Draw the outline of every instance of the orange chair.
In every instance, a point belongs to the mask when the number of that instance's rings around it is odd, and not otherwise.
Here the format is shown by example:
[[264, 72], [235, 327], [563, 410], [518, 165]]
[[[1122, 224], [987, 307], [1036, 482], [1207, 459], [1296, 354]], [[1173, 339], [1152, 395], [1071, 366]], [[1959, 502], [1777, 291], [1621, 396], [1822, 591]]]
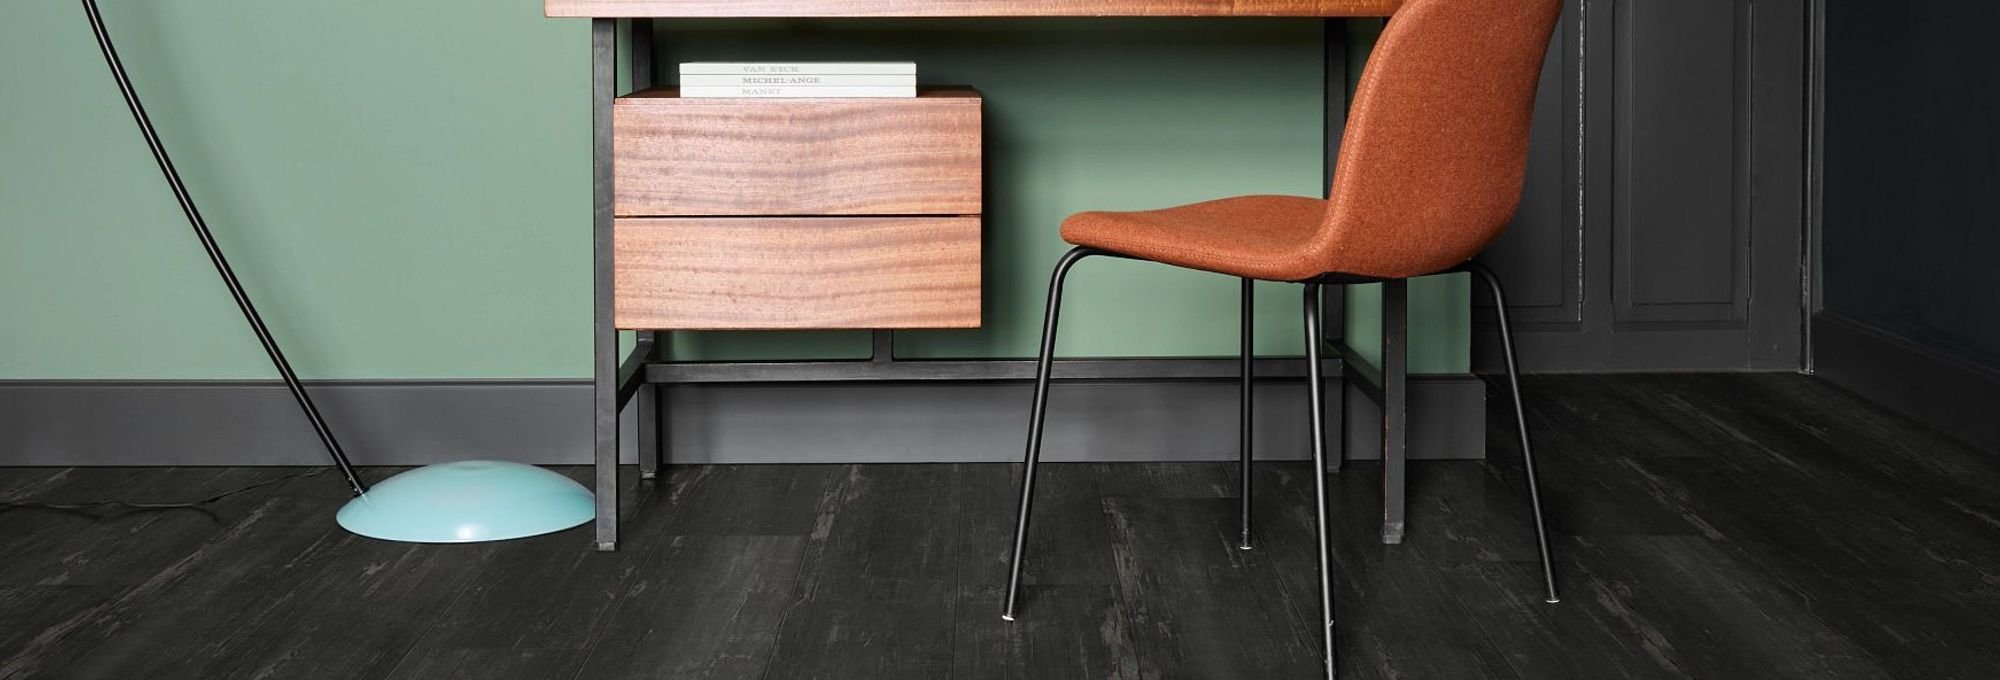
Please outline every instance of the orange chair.
[[[1319, 558], [1327, 676], [1335, 674], [1326, 489], [1319, 300], [1323, 285], [1386, 282], [1443, 273], [1470, 272], [1482, 277], [1495, 295], [1549, 603], [1558, 600], [1519, 392], [1503, 292], [1490, 272], [1469, 261], [1502, 232], [1520, 202], [1534, 93], [1561, 0], [1410, 0], [1388, 22], [1357, 86], [1328, 200], [1286, 196], [1235, 197], [1152, 211], [1079, 213], [1064, 221], [1061, 237], [1077, 246], [1061, 259], [1053, 273], [1046, 312], [1004, 618], [1014, 620], [1062, 291], [1066, 274], [1079, 260], [1098, 255], [1144, 260], [1241, 277], [1244, 285], [1243, 411], [1250, 412], [1249, 285], [1255, 280], [1303, 283], [1312, 418]], [[1245, 417], [1242, 452], [1242, 548], [1250, 548], [1248, 421]]]

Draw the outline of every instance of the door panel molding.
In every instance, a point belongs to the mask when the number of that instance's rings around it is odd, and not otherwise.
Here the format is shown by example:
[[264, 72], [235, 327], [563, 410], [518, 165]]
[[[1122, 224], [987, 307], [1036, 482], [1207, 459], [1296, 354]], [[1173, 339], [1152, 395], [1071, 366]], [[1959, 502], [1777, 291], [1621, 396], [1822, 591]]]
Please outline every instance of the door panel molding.
[[1748, 55], [1748, 0], [1626, 0], [1617, 4], [1613, 104], [1612, 266], [1613, 324], [1620, 330], [1726, 330], [1746, 327], [1750, 292], [1748, 191], [1743, 190], [1749, 159], [1744, 141], [1748, 133], [1748, 78], [1741, 67]]
[[[1802, 327], [1806, 86], [1807, 0], [1572, 0], [1554, 40], [1538, 97], [1523, 205], [1508, 234], [1480, 257], [1503, 275], [1516, 302], [1518, 346], [1524, 366], [1533, 371], [1716, 370], [1797, 370], [1804, 352]], [[1488, 333], [1474, 334], [1474, 365], [1484, 371], [1498, 366], [1498, 350]], [[1473, 321], [1492, 330], [1490, 300], [1477, 299]]]

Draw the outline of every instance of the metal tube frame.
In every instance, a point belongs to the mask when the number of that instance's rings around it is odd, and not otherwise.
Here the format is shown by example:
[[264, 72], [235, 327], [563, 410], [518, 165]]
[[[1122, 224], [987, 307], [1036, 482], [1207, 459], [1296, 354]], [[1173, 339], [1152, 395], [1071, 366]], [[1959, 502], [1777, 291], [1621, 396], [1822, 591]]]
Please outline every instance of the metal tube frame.
[[[1382, 284], [1382, 321], [1379, 365], [1370, 361], [1344, 340], [1321, 341], [1319, 349], [1340, 359], [1344, 385], [1352, 385], [1357, 391], [1381, 407], [1383, 515], [1381, 539], [1384, 544], [1400, 544], [1406, 532], [1407, 482], [1407, 340], [1407, 279], [1382, 279], [1341, 275], [1326, 275], [1311, 285]], [[1340, 439], [1344, 442], [1346, 424], [1344, 416], [1340, 421]], [[1337, 459], [1333, 470], [1340, 469]]]
[[[1062, 293], [1069, 270], [1085, 257], [1116, 254], [1080, 247], [1064, 255], [1051, 277], [1040, 352], [1036, 360], [900, 361], [894, 356], [892, 331], [875, 330], [869, 359], [857, 361], [767, 362], [664, 362], [660, 335], [641, 330], [634, 354], [621, 362], [613, 311], [613, 187], [611, 110], [616, 82], [616, 19], [592, 19], [595, 455], [597, 498], [596, 548], [615, 551], [618, 528], [617, 465], [619, 412], [629, 399], [638, 400], [641, 477], [655, 478], [663, 455], [661, 403], [655, 385], [665, 383], [986, 380], [1034, 379], [1034, 398], [1003, 619], [1014, 621], [1046, 412]], [[1384, 543], [1400, 543], [1404, 532], [1407, 438], [1407, 281], [1399, 279], [1383, 282], [1382, 366], [1363, 362], [1344, 341], [1326, 341], [1326, 311], [1341, 315], [1341, 300], [1328, 304], [1321, 298], [1324, 285], [1366, 282], [1340, 279], [1303, 282], [1303, 320], [1307, 342], [1306, 360], [1256, 359], [1254, 351], [1254, 280], [1241, 280], [1241, 350], [1234, 366], [1220, 359], [1075, 359], [1063, 361], [1066, 377], [1085, 379], [1237, 379], [1241, 382], [1240, 549], [1252, 549], [1252, 503], [1254, 379], [1259, 376], [1305, 377], [1308, 386], [1313, 454], [1324, 668], [1328, 679], [1337, 678], [1329, 507], [1325, 474], [1340, 471], [1342, 454], [1328, 462], [1323, 365], [1329, 353], [1341, 362], [1340, 373], [1383, 407]], [[1455, 271], [1471, 271], [1485, 280], [1496, 300], [1512, 398], [1524, 457], [1548, 602], [1558, 601], [1530, 441], [1518, 386], [1517, 368], [1501, 283], [1484, 267], [1469, 262]], [[1326, 184], [1330, 184], [1346, 110], [1344, 23], [1326, 21]], [[633, 80], [638, 88], [653, 85], [652, 20], [632, 20]], [[178, 183], [107, 45], [106, 53], [169, 178]], [[345, 459], [315, 416], [323, 438], [346, 471]], [[310, 415], [317, 415], [284, 366], [288, 381]], [[226, 279], [233, 280], [219, 254], [204, 238]], [[201, 234], [207, 235], [189, 201], [182, 200]], [[261, 331], [245, 296], [238, 299]], [[96, 24], [94, 0], [84, 0]], [[272, 343], [273, 360], [283, 365]]]
[[[1303, 322], [1307, 343], [1306, 362], [1316, 506], [1315, 524], [1318, 551], [1324, 668], [1328, 679], [1336, 678], [1337, 665], [1332, 587], [1333, 569], [1326, 483], [1327, 457], [1321, 316], [1321, 284], [1309, 281], [1303, 285]], [[1041, 452], [1062, 298], [1068, 273], [1084, 257], [1113, 254], [1080, 246], [1067, 253], [1057, 264], [1051, 277], [1038, 357], [1030, 422], [1020, 486], [1021, 493], [1009, 564], [1009, 578], [1001, 619], [1015, 622], [1037, 470]], [[1242, 280], [1242, 350], [1240, 359], [1242, 395], [1241, 506], [1241, 549], [1250, 549], [1251, 460], [1250, 433], [1253, 343], [1254, 280]]]
[[1553, 569], [1533, 451], [1519, 387], [1519, 376], [1504, 288], [1496, 275], [1484, 265], [1476, 262], [1468, 262], [1458, 267], [1459, 271], [1470, 272], [1485, 283], [1494, 299], [1511, 403], [1516, 423], [1535, 528], [1540, 562], [1546, 589], [1545, 603], [1559, 603], [1560, 597]]
[[625, 380], [621, 380], [618, 331], [614, 324], [612, 107], [616, 84], [616, 19], [599, 18], [591, 20], [591, 101], [593, 141], [593, 280], [594, 448], [596, 505], [595, 546], [598, 551], [615, 551], [618, 538], [618, 478], [619, 412]]
[[[635, 415], [638, 419], [636, 431], [636, 450], [642, 480], [656, 480], [665, 454], [663, 436], [659, 388], [642, 380], [636, 391]], [[653, 23], [651, 19], [636, 18], [629, 21], [631, 83], [635, 90], [656, 86], [653, 40]], [[640, 350], [635, 353], [643, 364], [662, 360], [666, 350], [663, 333], [655, 331], [637, 331]]]
[[[592, 55], [594, 291], [594, 405], [597, 508], [596, 543], [599, 550], [614, 550], [617, 539], [619, 412], [636, 400], [640, 478], [655, 478], [664, 457], [666, 416], [659, 384], [978, 381], [1040, 381], [1044, 366], [1040, 360], [901, 360], [893, 356], [893, 333], [876, 330], [871, 357], [859, 360], [758, 362], [666, 362], [664, 332], [639, 331], [637, 348], [629, 357], [619, 357], [613, 311], [613, 187], [611, 109], [616, 91], [617, 19], [592, 19]], [[1312, 372], [1297, 358], [1257, 358], [1250, 347], [1249, 282], [1245, 282], [1244, 351], [1239, 358], [1074, 358], [1047, 362], [1062, 365], [1065, 380], [1239, 380], [1243, 386], [1242, 481], [1242, 547], [1250, 546], [1251, 432], [1254, 378], [1307, 378]], [[1347, 64], [1344, 20], [1325, 20], [1325, 180], [1330, 183], [1344, 126], [1347, 103]], [[1385, 395], [1383, 382], [1402, 383], [1402, 365], [1375, 369], [1348, 352], [1328, 351], [1321, 354], [1339, 356], [1339, 375], [1360, 379], [1363, 391], [1379, 399]], [[651, 19], [632, 19], [631, 23], [632, 75], [635, 87], [652, 86], [655, 51]], [[1385, 409], [1385, 444], [1385, 469], [1400, 466], [1404, 421], [1399, 410]], [[1338, 295], [1322, 302], [1318, 322], [1324, 339], [1329, 316], [1340, 317], [1342, 304]], [[1385, 475], [1386, 498], [1401, 501], [1400, 476]], [[1325, 469], [1339, 471], [1344, 457], [1337, 449]], [[1385, 347], [1401, 348], [1401, 334], [1385, 339]], [[1344, 418], [1336, 444], [1344, 441]]]
[[1239, 418], [1240, 440], [1239, 456], [1240, 460], [1240, 525], [1239, 550], [1253, 550], [1252, 533], [1253, 438], [1252, 434], [1254, 405], [1254, 293], [1255, 279], [1243, 278], [1241, 282], [1240, 303], [1240, 414]]
[[1324, 668], [1328, 680], [1337, 678], [1336, 632], [1332, 585], [1334, 564], [1331, 560], [1330, 524], [1326, 478], [1328, 474], [1326, 456], [1324, 381], [1321, 374], [1321, 362], [1323, 346], [1321, 322], [1321, 284], [1308, 283], [1303, 286], [1304, 329], [1306, 334], [1309, 374], [1308, 381], [1316, 509], [1315, 517], [1321, 612]]
[[1068, 271], [1079, 261], [1087, 257], [1107, 253], [1086, 247], [1078, 247], [1069, 251], [1058, 263], [1052, 275], [1047, 299], [1041, 344], [1038, 358], [1030, 425], [1021, 484], [1022, 491], [1010, 563], [1010, 574], [1002, 619], [1013, 622], [1022, 570], [1022, 558], [1030, 519], [1036, 468], [1039, 462], [1049, 385], [1062, 296]]
[[1407, 280], [1383, 281], [1382, 292], [1381, 386], [1383, 514], [1381, 540], [1385, 544], [1399, 544], [1403, 541], [1407, 520]]

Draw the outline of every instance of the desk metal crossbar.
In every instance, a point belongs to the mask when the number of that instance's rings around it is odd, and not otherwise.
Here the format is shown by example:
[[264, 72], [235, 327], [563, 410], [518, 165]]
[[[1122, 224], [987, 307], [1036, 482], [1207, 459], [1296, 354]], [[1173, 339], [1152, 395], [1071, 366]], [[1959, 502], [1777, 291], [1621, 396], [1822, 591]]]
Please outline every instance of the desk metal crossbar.
[[[1034, 359], [898, 359], [893, 354], [893, 331], [874, 330], [871, 357], [848, 360], [725, 362], [670, 361], [664, 354], [663, 331], [640, 330], [633, 351], [621, 355], [615, 320], [613, 105], [616, 96], [618, 21], [630, 21], [631, 79], [635, 89], [654, 86], [653, 18], [727, 18], [1163, 16], [1203, 17], [1274, 16], [1317, 18], [1326, 23], [1325, 152], [1323, 186], [1329, 183], [1347, 116], [1347, 60], [1343, 17], [1387, 17], [1402, 0], [877, 0], [544, 0], [548, 17], [591, 17], [591, 97], [593, 125], [593, 384], [595, 485], [597, 508], [594, 539], [597, 550], [616, 550], [618, 538], [618, 463], [620, 412], [634, 404], [642, 477], [656, 476], [661, 447], [656, 384], [996, 381], [1026, 381], [1035, 378]], [[1359, 386], [1361, 393], [1383, 405], [1385, 436], [1404, 442], [1403, 389], [1405, 374], [1403, 323], [1406, 298], [1400, 282], [1384, 286], [1385, 335], [1381, 366], [1362, 360], [1347, 343], [1335, 338], [1325, 350], [1331, 373]], [[1221, 380], [1239, 378], [1238, 358], [1077, 358], [1057, 360], [1054, 375], [1059, 380]], [[1307, 375], [1303, 358], [1260, 358], [1253, 365], [1257, 377], [1299, 379]], [[1391, 484], [1384, 512], [1400, 525], [1401, 486]], [[1340, 318], [1337, 297], [1323, 317]], [[1392, 446], [1384, 452], [1400, 461], [1402, 446]]]

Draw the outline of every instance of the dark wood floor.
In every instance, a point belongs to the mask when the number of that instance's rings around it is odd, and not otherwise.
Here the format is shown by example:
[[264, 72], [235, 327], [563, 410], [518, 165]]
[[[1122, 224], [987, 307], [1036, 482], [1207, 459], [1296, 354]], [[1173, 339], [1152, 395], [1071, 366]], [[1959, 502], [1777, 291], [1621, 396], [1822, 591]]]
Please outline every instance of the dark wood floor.
[[[1021, 622], [999, 620], [1015, 480], [1011, 465], [708, 467], [676, 469], [659, 485], [629, 481], [627, 540], [618, 554], [592, 553], [584, 530], [503, 544], [425, 547], [354, 538], [333, 525], [343, 488], [332, 476], [293, 481], [224, 501], [213, 510], [95, 517], [38, 510], [0, 511], [0, 678], [775, 678], [1310, 678], [1316, 672], [1310, 478], [1306, 465], [1282, 462], [1258, 470], [1261, 546], [1250, 553], [1232, 549], [1235, 477], [1227, 464], [1049, 465], [1038, 511]], [[1360, 464], [1335, 477], [1341, 661], [1346, 678], [2000, 678], [2000, 456], [1971, 450], [1806, 377], [1766, 376], [1542, 377], [1528, 383], [1566, 601], [1540, 602], [1516, 452], [1496, 401], [1491, 462], [1414, 464], [1410, 540], [1399, 547], [1378, 545], [1376, 467]], [[286, 473], [264, 469], [0, 469], [0, 498], [193, 497]]]

